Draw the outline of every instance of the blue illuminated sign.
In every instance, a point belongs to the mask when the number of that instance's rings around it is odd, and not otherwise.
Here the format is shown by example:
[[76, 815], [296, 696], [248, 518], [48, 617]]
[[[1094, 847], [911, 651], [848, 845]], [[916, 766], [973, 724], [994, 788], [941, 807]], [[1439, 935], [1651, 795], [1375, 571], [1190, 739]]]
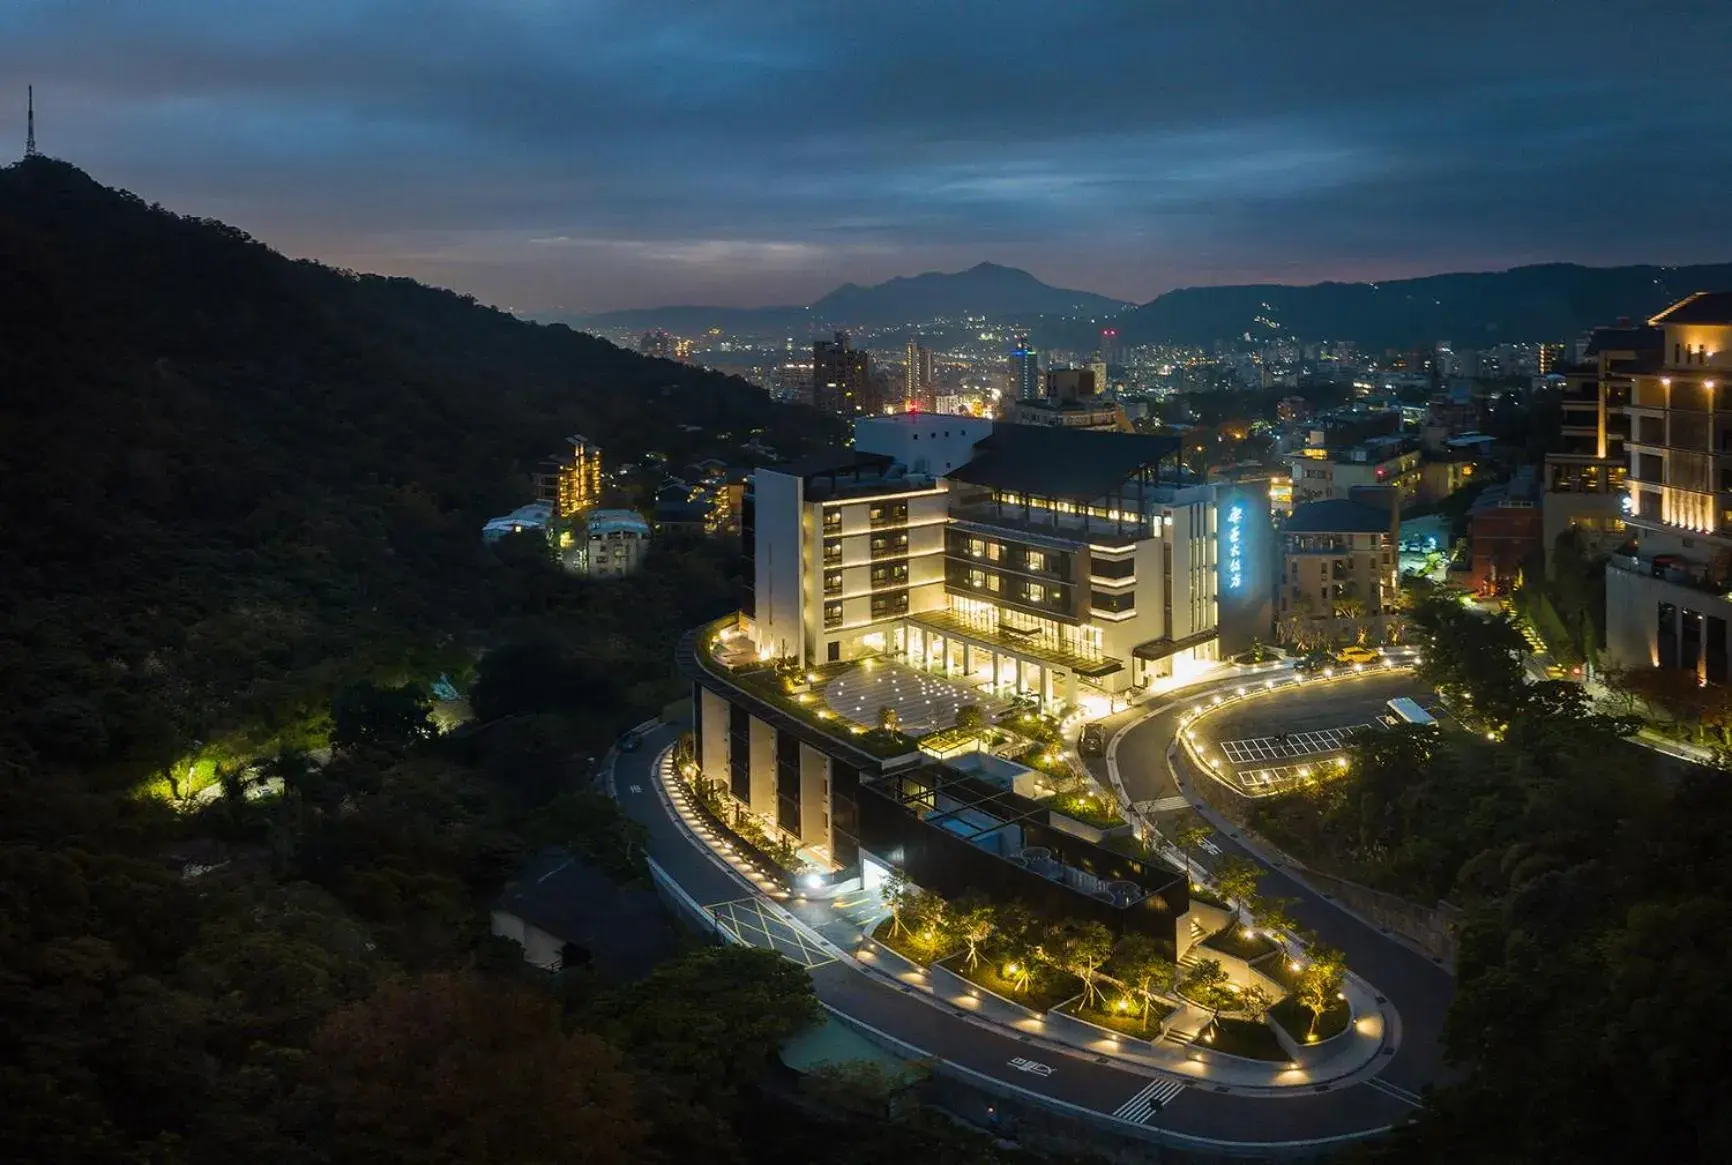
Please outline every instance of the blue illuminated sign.
[[1225, 558], [1223, 565], [1223, 583], [1228, 591], [1242, 590], [1244, 562], [1244, 507], [1240, 504], [1233, 504], [1226, 513]]

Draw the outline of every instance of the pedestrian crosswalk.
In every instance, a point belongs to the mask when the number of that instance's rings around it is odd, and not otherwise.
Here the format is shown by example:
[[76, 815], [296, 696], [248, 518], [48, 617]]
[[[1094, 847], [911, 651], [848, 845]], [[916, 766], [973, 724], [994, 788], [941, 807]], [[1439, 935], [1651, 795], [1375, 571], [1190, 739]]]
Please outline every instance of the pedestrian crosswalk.
[[1131, 1123], [1142, 1124], [1152, 1115], [1158, 1112], [1185, 1088], [1183, 1080], [1169, 1077], [1158, 1077], [1140, 1090], [1117, 1109], [1113, 1115], [1117, 1118]]
[[1175, 812], [1189, 807], [1189, 801], [1183, 795], [1175, 795], [1162, 798], [1140, 801], [1135, 804], [1135, 808], [1144, 813]]

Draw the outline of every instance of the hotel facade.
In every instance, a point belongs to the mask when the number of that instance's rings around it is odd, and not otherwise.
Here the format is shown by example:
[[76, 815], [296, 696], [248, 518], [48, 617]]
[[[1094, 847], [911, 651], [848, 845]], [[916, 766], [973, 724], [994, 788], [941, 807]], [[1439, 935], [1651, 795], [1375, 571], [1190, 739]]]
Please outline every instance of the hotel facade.
[[1732, 375], [1732, 293], [1695, 293], [1648, 321], [1662, 332], [1657, 357], [1630, 371], [1626, 530], [1637, 541], [1635, 555], [1613, 555], [1607, 569], [1607, 655], [1624, 666], [1677, 668], [1695, 672], [1703, 682], [1722, 683], [1728, 681], [1728, 631], [1732, 626], [1732, 407], [1723, 404]]
[[[951, 747], [957, 708], [977, 700], [1010, 733], [1033, 713], [1103, 715], [1155, 684], [1202, 672], [1221, 652], [1221, 592], [1251, 592], [1266, 569], [1266, 502], [1257, 510], [1229, 486], [1199, 482], [1181, 468], [1179, 443], [1164, 438], [1017, 425], [976, 418], [914, 413], [861, 419], [852, 446], [756, 471], [741, 510], [749, 574], [739, 612], [687, 634], [678, 651], [678, 664], [693, 686], [693, 730], [687, 776], [726, 789], [736, 812], [748, 813], [811, 864], [798, 886], [871, 884], [896, 868], [940, 894], [976, 889], [1173, 940], [1189, 899], [1185, 878], [1155, 859], [1139, 857], [1052, 809], [1037, 772], [979, 743]], [[839, 685], [876, 677], [945, 693], [954, 703], [907, 732], [880, 723], [873, 695], [864, 704], [830, 705]]]

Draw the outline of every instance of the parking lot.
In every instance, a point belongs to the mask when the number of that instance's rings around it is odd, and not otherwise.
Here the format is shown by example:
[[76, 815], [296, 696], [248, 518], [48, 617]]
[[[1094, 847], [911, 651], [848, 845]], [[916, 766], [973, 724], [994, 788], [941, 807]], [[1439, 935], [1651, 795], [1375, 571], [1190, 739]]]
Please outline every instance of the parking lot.
[[1197, 721], [1195, 746], [1205, 759], [1215, 763], [1215, 773], [1252, 795], [1276, 792], [1297, 782], [1329, 774], [1355, 731], [1379, 731], [1388, 700], [1406, 695], [1428, 708], [1435, 708], [1438, 699], [1409, 673], [1381, 674], [1294, 687], [1226, 707]]

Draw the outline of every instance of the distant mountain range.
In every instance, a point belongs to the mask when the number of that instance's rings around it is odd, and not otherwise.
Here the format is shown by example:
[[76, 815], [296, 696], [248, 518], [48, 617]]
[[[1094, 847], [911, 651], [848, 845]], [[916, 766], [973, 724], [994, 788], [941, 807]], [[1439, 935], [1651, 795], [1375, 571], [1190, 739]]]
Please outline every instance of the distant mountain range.
[[991, 317], [1016, 316], [1094, 317], [1115, 315], [1133, 305], [1091, 292], [1049, 286], [1025, 270], [985, 262], [957, 273], [930, 272], [910, 277], [897, 277], [869, 287], [847, 282], [804, 308], [782, 306], [751, 309], [681, 306], [629, 310], [565, 319], [577, 327], [662, 328], [686, 334], [716, 326], [731, 331], [821, 328], [832, 326], [886, 327], [922, 323], [941, 317], [971, 315]]
[[1567, 340], [1621, 318], [1645, 319], [1692, 291], [1732, 289], [1732, 263], [1675, 267], [1638, 266], [1598, 268], [1569, 264], [1545, 264], [1488, 273], [1457, 273], [1375, 283], [1325, 283], [1308, 286], [1262, 285], [1188, 288], [1169, 292], [1118, 317], [1122, 343], [1203, 344], [1250, 335], [1299, 337], [1308, 340], [1348, 340], [1373, 349], [1404, 348], [1447, 340], [1465, 349], [1506, 342]]
[[1512, 341], [1569, 340], [1596, 326], [1647, 317], [1695, 290], [1732, 290], [1732, 265], [1591, 267], [1562, 263], [1520, 267], [1500, 272], [1446, 274], [1372, 283], [1268, 284], [1178, 289], [1136, 308], [1093, 293], [1050, 287], [1023, 270], [984, 263], [963, 272], [897, 278], [867, 288], [847, 283], [807, 307], [748, 308], [666, 307], [565, 319], [578, 328], [664, 328], [688, 335], [714, 326], [735, 333], [785, 331], [799, 336], [830, 327], [920, 324], [944, 316], [1022, 317], [1032, 324], [1037, 346], [1089, 348], [1093, 345], [1101, 317], [1114, 316], [1122, 342], [1201, 345], [1253, 336], [1352, 341], [1370, 349], [1405, 348], [1447, 340], [1464, 349]]

